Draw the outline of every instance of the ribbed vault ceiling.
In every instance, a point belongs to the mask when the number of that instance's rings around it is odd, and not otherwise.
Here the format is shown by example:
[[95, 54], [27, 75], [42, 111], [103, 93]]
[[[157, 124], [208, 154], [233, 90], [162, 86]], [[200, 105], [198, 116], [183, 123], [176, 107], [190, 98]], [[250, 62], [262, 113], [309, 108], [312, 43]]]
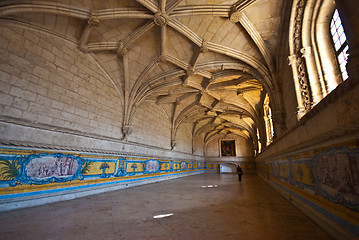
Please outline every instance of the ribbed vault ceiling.
[[280, 17], [281, 1], [257, 0], [241, 0], [237, 1], [211, 0], [124, 0], [115, 1], [57, 0], [55, 1], [13, 1], [0, 3], [1, 24], [14, 25], [54, 35], [67, 40], [76, 45], [83, 53], [91, 55], [101, 66], [110, 78], [122, 99], [123, 113], [123, 130], [125, 135], [130, 131], [132, 118], [139, 105], [145, 101], [153, 101], [164, 110], [172, 124], [172, 147], [175, 143], [177, 128], [184, 123], [193, 123], [193, 139], [202, 136], [205, 142], [232, 134], [248, 139], [256, 146], [258, 140], [256, 134], [257, 128], [263, 129], [259, 105], [263, 104], [265, 94], [269, 95], [272, 107], [281, 108], [274, 76], [275, 67], [273, 61], [276, 50]]

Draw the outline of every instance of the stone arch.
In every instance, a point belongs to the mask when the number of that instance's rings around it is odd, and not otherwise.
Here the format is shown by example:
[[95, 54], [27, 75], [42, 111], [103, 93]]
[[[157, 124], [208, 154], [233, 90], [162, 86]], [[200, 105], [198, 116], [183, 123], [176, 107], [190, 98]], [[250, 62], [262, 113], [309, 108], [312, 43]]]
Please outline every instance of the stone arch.
[[294, 81], [298, 107], [297, 118], [299, 119], [308, 112], [319, 102], [342, 82], [341, 74], [338, 66], [335, 52], [329, 28], [333, 13], [335, 9], [335, 2], [330, 0], [317, 1], [313, 0], [298, 0], [293, 3], [291, 15], [289, 35], [289, 63], [292, 67], [293, 77]]
[[230, 162], [223, 162], [225, 163], [221, 163], [219, 168], [219, 172], [222, 173], [236, 173], [237, 169], [237, 164]]

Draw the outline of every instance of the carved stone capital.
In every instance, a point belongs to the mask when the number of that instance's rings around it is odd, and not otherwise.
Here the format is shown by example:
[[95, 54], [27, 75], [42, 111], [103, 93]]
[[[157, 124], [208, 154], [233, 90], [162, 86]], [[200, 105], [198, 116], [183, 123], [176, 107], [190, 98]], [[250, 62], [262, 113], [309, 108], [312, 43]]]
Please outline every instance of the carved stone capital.
[[92, 13], [90, 17], [87, 21], [88, 25], [93, 26], [94, 26], [98, 25], [100, 21], [99, 22], [98, 16], [97, 18], [94, 14], [96, 13]]
[[194, 74], [195, 72], [195, 68], [192, 66], [188, 66], [186, 70], [187, 75], [190, 76]]
[[84, 45], [79, 45], [78, 48], [81, 52], [86, 53], [88, 53], [88, 47]]
[[165, 55], [161, 55], [160, 57], [159, 55], [158, 62], [163, 63], [167, 62], [167, 56]]
[[200, 51], [203, 53], [205, 53], [209, 51], [208, 49], [208, 45], [206, 40], [204, 38], [202, 41], [202, 46], [201, 44]]
[[235, 9], [233, 9], [230, 14], [229, 20], [233, 23], [236, 23], [240, 21], [242, 17], [242, 13], [239, 11]]
[[128, 135], [132, 132], [132, 130], [130, 126], [131, 125], [125, 124], [122, 126], [122, 131], [123, 135], [122, 139], [126, 139]]
[[173, 150], [174, 149], [176, 145], [176, 141], [172, 139], [171, 142], [171, 150]]
[[121, 55], [121, 56], [125, 56], [128, 52], [127, 48], [125, 48], [124, 44], [121, 40], [118, 44], [118, 46], [117, 53]]
[[306, 113], [307, 112], [304, 107], [297, 107], [297, 113], [296, 111], [297, 117], [298, 119], [302, 118]]
[[294, 67], [297, 63], [297, 56], [295, 53], [294, 55], [288, 56], [288, 65], [293, 65]]
[[169, 16], [165, 13], [161, 12], [156, 12], [158, 13], [155, 13], [154, 17], [154, 21], [156, 25], [161, 26], [167, 25], [169, 20]]
[[306, 58], [311, 55], [312, 51], [311, 53], [311, 48], [312, 47], [308, 46], [303, 48], [299, 51], [304, 55], [302, 56]]

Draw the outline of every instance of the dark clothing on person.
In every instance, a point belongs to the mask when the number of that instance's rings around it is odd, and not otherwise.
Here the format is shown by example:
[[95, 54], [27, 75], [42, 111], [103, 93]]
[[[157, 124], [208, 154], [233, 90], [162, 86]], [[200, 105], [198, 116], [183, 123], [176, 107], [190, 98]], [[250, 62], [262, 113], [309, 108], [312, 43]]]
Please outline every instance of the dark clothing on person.
[[238, 165], [237, 170], [238, 177], [238, 181], [240, 181], [241, 183], [242, 179], [243, 171], [241, 167]]
[[238, 164], [237, 171], [239, 182], [241, 182], [243, 173], [242, 169]]

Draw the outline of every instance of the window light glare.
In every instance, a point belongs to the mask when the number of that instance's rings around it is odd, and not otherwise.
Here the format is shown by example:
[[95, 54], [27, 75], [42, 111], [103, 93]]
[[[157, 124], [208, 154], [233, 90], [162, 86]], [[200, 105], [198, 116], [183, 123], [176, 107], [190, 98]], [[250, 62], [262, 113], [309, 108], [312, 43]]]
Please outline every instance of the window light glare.
[[204, 185], [200, 187], [205, 188], [211, 188], [219, 186], [217, 185], [208, 185], [206, 186]]
[[156, 219], [168, 217], [174, 215], [173, 213], [168, 213], [170, 214], [166, 214], [156, 215], [152, 217], [155, 219]]

